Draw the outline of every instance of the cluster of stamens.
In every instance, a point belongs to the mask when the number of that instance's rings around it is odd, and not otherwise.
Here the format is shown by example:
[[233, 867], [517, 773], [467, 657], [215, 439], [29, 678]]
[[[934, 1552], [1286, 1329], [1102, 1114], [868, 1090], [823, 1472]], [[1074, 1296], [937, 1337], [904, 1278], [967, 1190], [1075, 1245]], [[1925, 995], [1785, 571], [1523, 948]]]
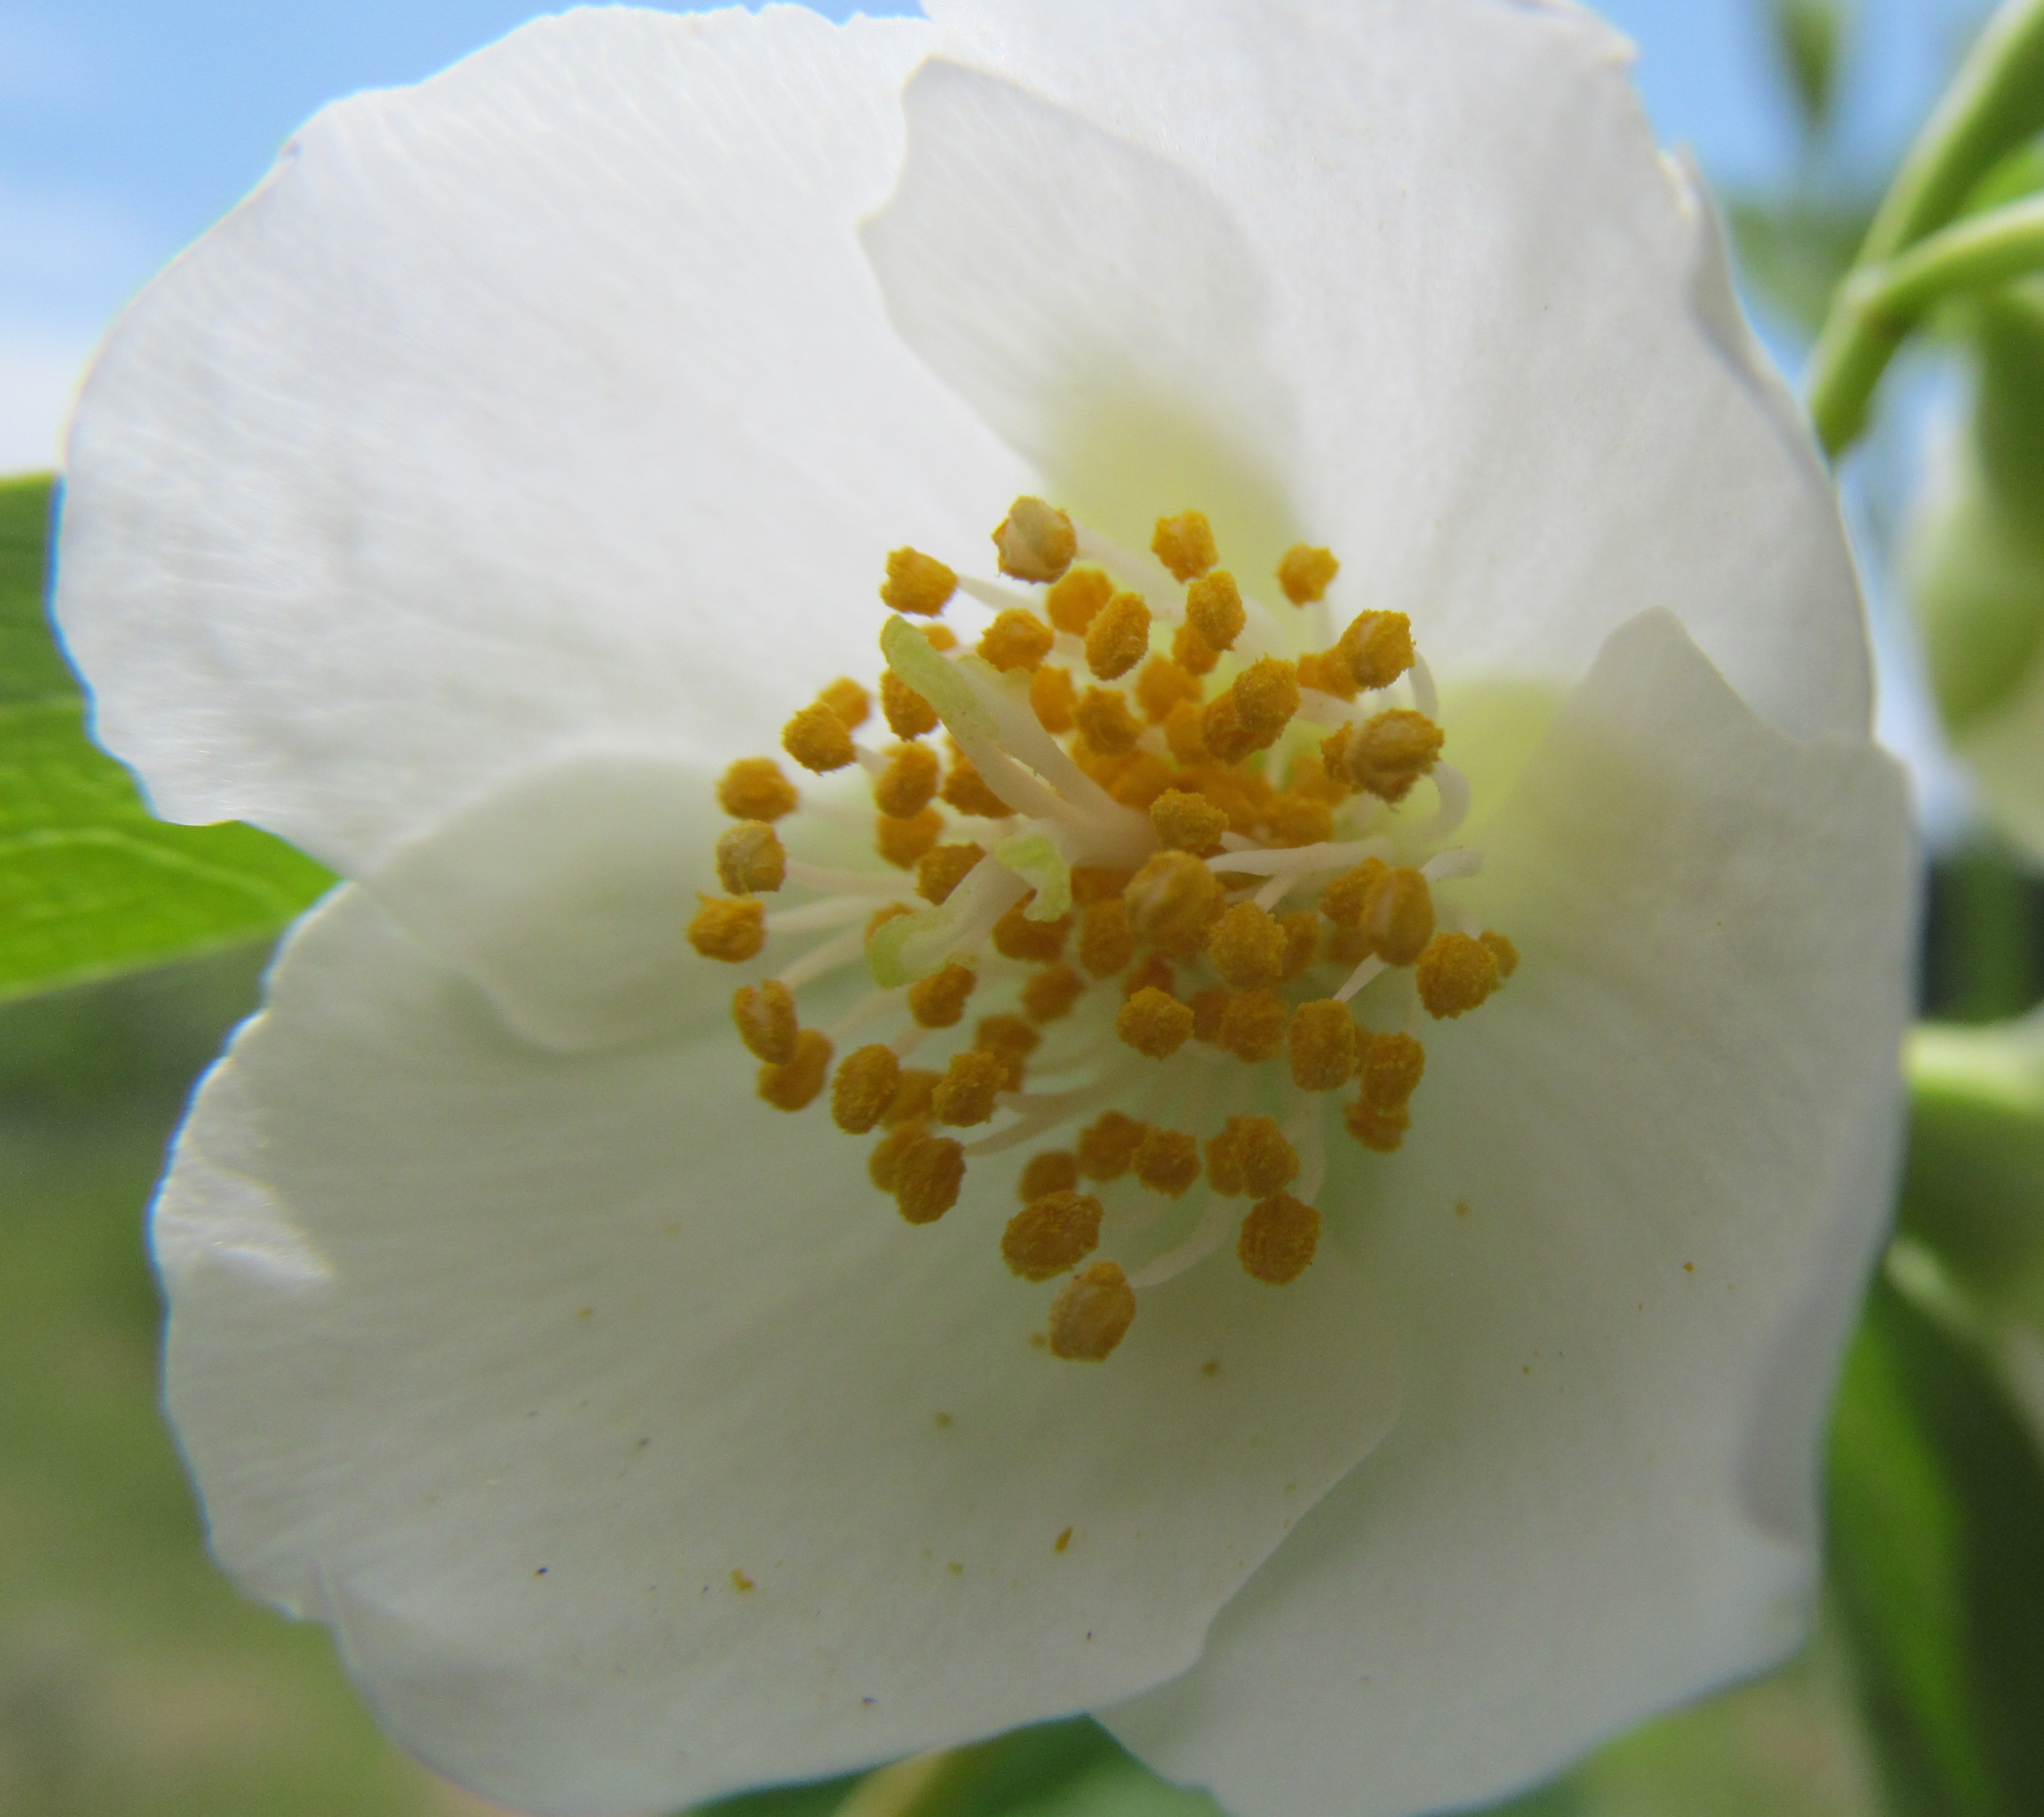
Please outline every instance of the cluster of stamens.
[[[863, 742], [875, 702], [856, 682], [836, 681], [786, 724], [783, 751], [813, 774], [862, 772], [872, 794], [872, 869], [826, 868], [791, 856], [778, 830], [804, 803], [777, 759], [741, 759], [720, 779], [720, 897], [706, 897], [688, 933], [697, 952], [736, 965], [814, 933], [825, 937], [736, 993], [732, 1014], [768, 1104], [797, 1112], [820, 1101], [847, 1135], [873, 1136], [869, 1174], [911, 1225], [932, 1223], [956, 1205], [966, 1171], [1025, 1151], [1000, 1253], [1024, 1281], [1058, 1280], [1044, 1341], [1060, 1358], [1104, 1359], [1128, 1331], [1137, 1297], [1235, 1239], [1243, 1269], [1273, 1286], [1298, 1277], [1320, 1238], [1324, 1107], [1338, 1103], [1347, 1135], [1378, 1154], [1400, 1147], [1426, 1061], [1418, 1017], [1454, 1018], [1481, 1005], [1516, 966], [1511, 942], [1443, 908], [1435, 886], [1478, 868], [1474, 853], [1447, 843], [1469, 807], [1466, 784], [1445, 762], [1435, 687], [1402, 613], [1364, 610], [1336, 636], [1325, 598], [1339, 565], [1327, 550], [1295, 546], [1277, 570], [1290, 624], [1242, 592], [1198, 512], [1158, 521], [1148, 559], [1096, 536], [1040, 499], [1020, 498], [993, 535], [1003, 582], [972, 580], [913, 548], [886, 558], [879, 708], [893, 741]], [[803, 1024], [795, 993], [863, 962], [874, 983], [825, 1030]], [[970, 650], [939, 618], [962, 594], [993, 613]], [[1400, 1026], [1367, 1028], [1350, 1005], [1381, 978], [1395, 981], [1370, 994]], [[1139, 1266], [1093, 1258], [1105, 1239], [1152, 1249]], [[792, 885], [809, 899], [770, 912], [764, 899]], [[936, 1042], [953, 1049], [940, 1064], [910, 1065]], [[1408, 799], [1424, 778], [1433, 786], [1416, 818]], [[843, 816], [828, 792], [816, 815]]]

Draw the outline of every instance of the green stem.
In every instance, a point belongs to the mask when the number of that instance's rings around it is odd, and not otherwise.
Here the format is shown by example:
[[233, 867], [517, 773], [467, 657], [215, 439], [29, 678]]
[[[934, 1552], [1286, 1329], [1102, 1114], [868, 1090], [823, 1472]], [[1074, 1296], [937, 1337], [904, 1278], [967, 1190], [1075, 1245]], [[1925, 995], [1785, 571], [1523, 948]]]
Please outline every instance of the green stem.
[[966, 1750], [939, 1750], [899, 1761], [872, 1771], [855, 1787], [836, 1814], [836, 1817], [933, 1817], [947, 1800], [955, 1774]]
[[[1950, 222], [1980, 178], [2010, 148], [2044, 127], [2044, 0], [2007, 0], [1985, 27], [1951, 86], [1911, 147], [1858, 253], [1853, 275], [1888, 262]], [[1871, 393], [1903, 336], [1886, 317], [1851, 305], [1850, 279], [1839, 294], [1812, 355], [1809, 394], [1811, 414], [1826, 450], [1835, 459], [1864, 432]]]

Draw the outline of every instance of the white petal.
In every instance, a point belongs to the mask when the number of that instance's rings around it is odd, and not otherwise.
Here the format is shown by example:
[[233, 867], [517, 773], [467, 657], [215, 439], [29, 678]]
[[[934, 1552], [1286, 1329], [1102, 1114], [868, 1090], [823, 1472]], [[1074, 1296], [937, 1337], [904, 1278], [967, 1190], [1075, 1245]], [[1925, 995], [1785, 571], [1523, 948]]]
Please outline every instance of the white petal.
[[1412, 1137], [1378, 1174], [1384, 1288], [1408, 1346], [1406, 1406], [1391, 1439], [1324, 1502], [1219, 1619], [1202, 1664], [1174, 1685], [1108, 1715], [1116, 1733], [1165, 1773], [1204, 1783], [1239, 1817], [1382, 1817], [1494, 1798], [1650, 1711], [1773, 1659], [1799, 1636], [1812, 1574], [1812, 1512], [1823, 1401], [1889, 1199], [1913, 885], [1904, 790], [1890, 762], [1862, 742], [1795, 744], [1760, 725], [1663, 615], [1622, 629], [1569, 704], [1488, 847], [1486, 912], [1521, 944], [1519, 974], [1490, 1005], [1432, 1031]]
[[[955, 83], [919, 78], [908, 92], [911, 144], [901, 228], [868, 239], [895, 321], [1050, 477], [1080, 489], [1101, 426], [1070, 408], [1071, 341], [1162, 347], [1173, 369], [1204, 365], [1179, 411], [1196, 425], [1229, 421], [1263, 362], [1278, 374], [1264, 417], [1289, 410], [1297, 432], [1285, 474], [1292, 515], [1345, 560], [1334, 604], [1408, 610], [1436, 666], [1459, 674], [1497, 668], [1573, 681], [1613, 628], [1651, 606], [1673, 609], [1762, 717], [1792, 733], [1865, 728], [1871, 691], [1856, 588], [1829, 480], [1736, 317], [1716, 225], [1681, 171], [1659, 156], [1627, 77], [1623, 43], [1576, 8], [1481, 0], [1328, 0], [1274, 9], [1264, 0], [1139, 0], [1104, 11], [1089, 0], [932, 0], [946, 52], [1024, 86], [1002, 106], [984, 83], [968, 109]], [[1144, 282], [1158, 264], [1128, 225], [1129, 196], [1165, 192], [1147, 166], [1172, 161], [1210, 196], [1172, 218], [1181, 269], [1241, 267], [1228, 294], [1262, 292], [1257, 336], [1230, 333], [1246, 316]], [[1154, 409], [1116, 424], [1117, 457], [1177, 476], [1169, 413]], [[975, 364], [928, 325], [977, 313], [989, 353]], [[1253, 413], [1235, 451], [1260, 484], [1267, 436]], [[1039, 97], [1074, 111], [1058, 148]], [[1070, 324], [1074, 273], [1091, 278], [1082, 321]], [[1017, 218], [1039, 231], [1025, 261], [1008, 232]], [[1180, 497], [1166, 508], [1230, 510], [1232, 501]], [[1032, 428], [1016, 424], [1016, 403], [1035, 398], [1042, 412]], [[1011, 186], [995, 197], [978, 174], [999, 171]]]
[[704, 964], [693, 1039], [567, 1058], [517, 1043], [474, 994], [350, 887], [301, 928], [274, 979], [272, 1004], [209, 1080], [181, 1143], [156, 1229], [171, 1303], [168, 1396], [223, 1560], [256, 1592], [335, 1623], [353, 1669], [395, 1733], [440, 1768], [521, 1808], [586, 1813], [667, 1808], [751, 1782], [831, 1771], [1126, 1696], [1189, 1665], [1212, 1615], [1307, 1508], [1376, 1442], [1393, 1416], [1397, 1368], [1358, 1265], [1337, 1245], [1282, 1293], [1217, 1262], [1147, 1295], [1122, 1349], [1098, 1367], [1059, 1363], [1032, 1345], [1055, 1289], [1016, 1282], [997, 1257], [1005, 1185], [914, 1231], [863, 1180], [863, 1153], [817, 1109], [790, 1118], [759, 1104], [722, 1012], [729, 972]]
[[790, 8], [692, 18], [615, 9], [540, 20], [421, 87], [347, 100], [313, 121], [261, 190], [151, 288], [113, 336], [86, 389], [71, 446], [57, 610], [96, 695], [99, 735], [141, 772], [159, 809], [178, 819], [251, 818], [351, 872], [496, 783], [593, 736], [667, 747], [709, 766], [770, 743], [786, 713], [836, 673], [871, 674], [883, 555], [906, 540], [970, 559], [1023, 478], [1017, 463], [893, 335], [855, 236], [855, 220], [885, 196], [900, 156], [899, 83], [929, 40], [920, 21], [828, 23]]

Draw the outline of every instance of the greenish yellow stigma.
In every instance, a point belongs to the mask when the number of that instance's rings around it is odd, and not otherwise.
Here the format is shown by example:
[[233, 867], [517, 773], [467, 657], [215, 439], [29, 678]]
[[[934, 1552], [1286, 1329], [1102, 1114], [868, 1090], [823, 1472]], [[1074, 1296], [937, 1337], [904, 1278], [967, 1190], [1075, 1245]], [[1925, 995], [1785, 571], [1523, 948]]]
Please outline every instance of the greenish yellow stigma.
[[[1435, 686], [1403, 613], [1363, 610], [1337, 633], [1326, 601], [1340, 565], [1327, 549], [1293, 547], [1273, 577], [1287, 605], [1266, 608], [1225, 569], [1208, 520], [1195, 510], [1159, 520], [1147, 555], [1113, 545], [1040, 499], [1019, 498], [993, 536], [1000, 579], [974, 580], [914, 548], [886, 557], [878, 701], [852, 680], [835, 681], [787, 721], [784, 755], [816, 777], [851, 773], [870, 794], [873, 864], [847, 870], [805, 859], [803, 797], [775, 758], [740, 759], [718, 785], [728, 825], [714, 852], [724, 895], [705, 899], [688, 934], [704, 957], [756, 969], [732, 1005], [764, 1101], [792, 1113], [819, 1105], [847, 1135], [871, 1139], [868, 1174], [910, 1224], [931, 1223], [956, 1207], [968, 1171], [1012, 1169], [1021, 1208], [989, 1242], [1021, 1283], [1058, 1285], [1047, 1311], [1047, 1348], [1068, 1360], [1102, 1361], [1131, 1330], [1140, 1295], [1227, 1247], [1254, 1281], [1283, 1286], [1309, 1267], [1320, 1237], [1327, 1125], [1379, 1154], [1401, 1146], [1426, 1062], [1419, 1018], [1454, 1019], [1481, 1006], [1517, 966], [1512, 942], [1455, 912], [1438, 889], [1478, 869], [1476, 854], [1448, 843], [1469, 807], [1467, 786], [1447, 762]], [[822, 1029], [804, 1024], [797, 1001], [863, 961], [874, 985]], [[990, 615], [970, 647], [940, 620], [962, 594]], [[763, 899], [792, 886], [805, 900], [770, 910]]]

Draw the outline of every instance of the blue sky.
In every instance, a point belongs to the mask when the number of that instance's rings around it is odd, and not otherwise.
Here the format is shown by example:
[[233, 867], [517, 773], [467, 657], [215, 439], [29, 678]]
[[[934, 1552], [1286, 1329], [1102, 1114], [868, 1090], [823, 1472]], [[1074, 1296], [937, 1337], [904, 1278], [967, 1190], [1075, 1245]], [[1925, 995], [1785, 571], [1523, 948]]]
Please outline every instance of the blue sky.
[[[293, 128], [324, 101], [358, 88], [415, 80], [516, 25], [536, 9], [514, 0], [0, 0], [0, 471], [50, 463], [71, 379], [106, 322], [139, 286], [257, 179]], [[1640, 45], [1639, 82], [1664, 137], [1690, 144], [1716, 181], [1754, 186], [1777, 175], [1793, 155], [1785, 101], [1768, 54], [1762, 0], [1612, 0], [1604, 9]], [[1861, 0], [1860, 64], [1855, 71], [1853, 140], [1869, 158], [1898, 141], [1924, 107], [1977, 0]], [[914, 10], [869, 0], [865, 10]]]

